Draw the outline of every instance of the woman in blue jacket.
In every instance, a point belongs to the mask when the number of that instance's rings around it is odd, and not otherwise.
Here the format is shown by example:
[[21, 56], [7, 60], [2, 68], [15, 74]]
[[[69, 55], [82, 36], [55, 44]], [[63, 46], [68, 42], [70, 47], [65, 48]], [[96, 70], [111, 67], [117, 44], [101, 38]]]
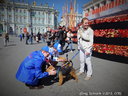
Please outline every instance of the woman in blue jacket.
[[48, 58], [49, 54], [48, 50], [45, 49], [40, 51], [35, 51], [33, 52], [28, 56], [24, 59], [19, 68], [16, 74], [16, 76], [17, 80], [18, 80], [26, 84], [27, 85], [31, 86], [32, 87], [38, 86], [39, 84], [39, 79], [46, 77], [48, 77], [50, 75], [55, 75], [56, 73], [56, 71], [54, 70], [49, 71], [51, 72], [42, 72], [42, 65], [46, 64], [45, 61], [47, 56]]

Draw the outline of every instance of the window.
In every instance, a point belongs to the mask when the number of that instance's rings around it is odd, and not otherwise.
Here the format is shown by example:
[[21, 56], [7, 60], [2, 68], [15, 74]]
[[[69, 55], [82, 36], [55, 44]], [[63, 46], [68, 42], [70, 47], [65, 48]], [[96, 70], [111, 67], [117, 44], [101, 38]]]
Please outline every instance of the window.
[[35, 17], [35, 23], [38, 23], [36, 21], [37, 19]]
[[20, 15], [20, 22], [22, 22], [22, 17]]
[[42, 15], [44, 15], [44, 12], [42, 12]]
[[19, 12], [21, 13], [22, 11], [20, 8]]
[[95, 5], [97, 6], [98, 9], [100, 6], [100, 4]]
[[26, 13], [26, 10], [24, 10], [24, 13]]
[[106, 3], [106, 1], [101, 2], [104, 6]]
[[0, 20], [3, 21], [5, 17], [4, 14], [1, 14], [0, 16]]
[[35, 15], [38, 13], [35, 11], [34, 14]]
[[15, 18], [16, 16], [15, 21], [16, 22], [18, 22], [18, 16], [16, 14]]
[[18, 12], [18, 8], [17, 9], [16, 7], [15, 12]]
[[9, 22], [12, 22], [12, 16], [10, 14], [8, 17]]
[[24, 15], [24, 21], [26, 24], [26, 17]]
[[51, 22], [51, 18], [48, 19], [48, 24], [52, 23]]
[[40, 18], [38, 18], [38, 23], [40, 23]]
[[44, 24], [44, 18], [42, 18], [42, 22], [40, 23]]
[[34, 23], [34, 18], [32, 18], [32, 23]]
[[10, 13], [11, 11], [11, 7], [9, 7], [7, 8]]
[[0, 7], [1, 11], [4, 11], [4, 7], [1, 7], [1, 9]]
[[0, 21], [2, 21], [2, 15], [0, 15]]

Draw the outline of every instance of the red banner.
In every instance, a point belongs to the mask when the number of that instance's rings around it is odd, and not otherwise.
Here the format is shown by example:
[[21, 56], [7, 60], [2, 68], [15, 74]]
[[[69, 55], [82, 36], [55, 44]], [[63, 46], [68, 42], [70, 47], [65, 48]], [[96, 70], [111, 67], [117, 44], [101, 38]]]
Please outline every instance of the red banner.
[[27, 33], [27, 28], [25, 28], [23, 29], [24, 33]]
[[[113, 1], [101, 7], [95, 9], [91, 11], [92, 14], [96, 14], [109, 9], [113, 8], [126, 3], [126, 1], [124, 0], [115, 0], [117, 1]], [[85, 16], [89, 16], [89, 13], [85, 13]]]

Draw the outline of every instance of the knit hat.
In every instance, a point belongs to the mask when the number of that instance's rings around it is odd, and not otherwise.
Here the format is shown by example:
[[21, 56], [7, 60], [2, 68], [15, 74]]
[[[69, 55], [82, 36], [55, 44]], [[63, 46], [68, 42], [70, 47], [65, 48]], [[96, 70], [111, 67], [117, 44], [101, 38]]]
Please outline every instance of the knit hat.
[[48, 46], [46, 46], [41, 49], [41, 50], [45, 51], [49, 53], [49, 49]]

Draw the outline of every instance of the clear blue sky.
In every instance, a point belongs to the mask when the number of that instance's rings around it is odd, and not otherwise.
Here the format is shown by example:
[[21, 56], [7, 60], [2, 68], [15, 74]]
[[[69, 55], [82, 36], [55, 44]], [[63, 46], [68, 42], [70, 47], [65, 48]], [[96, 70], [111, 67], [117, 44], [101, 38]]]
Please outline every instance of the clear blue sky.
[[[54, 3], [54, 8], [58, 10], [59, 12], [59, 16], [58, 20], [59, 22], [62, 15], [62, 8], [66, 3], [67, 1], [69, 6], [70, 4], [70, 2], [71, 0], [15, 0], [13, 1], [17, 1], [24, 2], [29, 1], [29, 3], [32, 3], [34, 1], [38, 4], [36, 5], [40, 5], [42, 2], [43, 5], [47, 3], [48, 3], [49, 6], [53, 6]], [[82, 7], [83, 5], [93, 0], [76, 0], [78, 8], [78, 13], [82, 13], [82, 9], [83, 11]], [[73, 1], [75, 0], [72, 0]]]

